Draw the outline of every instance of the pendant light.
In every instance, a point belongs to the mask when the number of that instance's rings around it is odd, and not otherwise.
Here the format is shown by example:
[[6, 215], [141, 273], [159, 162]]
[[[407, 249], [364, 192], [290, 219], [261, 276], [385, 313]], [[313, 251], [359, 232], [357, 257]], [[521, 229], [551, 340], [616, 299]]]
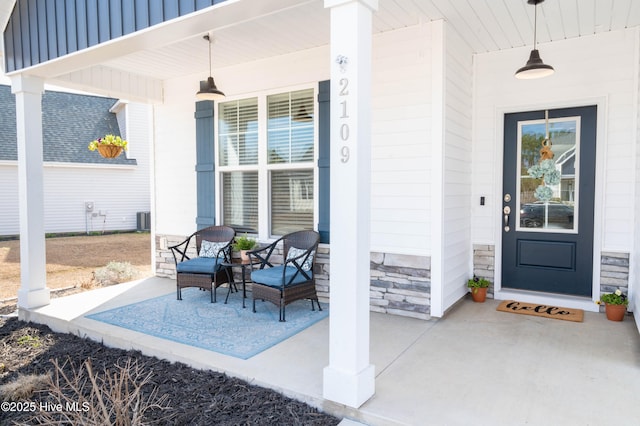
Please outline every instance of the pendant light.
[[524, 67], [517, 70], [514, 76], [519, 79], [533, 79], [545, 77], [554, 74], [554, 69], [552, 66], [545, 64], [540, 57], [539, 52], [536, 47], [537, 47], [537, 5], [545, 0], [528, 0], [528, 4], [533, 4], [535, 8], [534, 15], [534, 37], [533, 50], [531, 51], [529, 59]]
[[202, 37], [208, 41], [209, 49], [209, 76], [207, 80], [200, 82], [200, 91], [196, 95], [197, 99], [202, 100], [221, 100], [225, 98], [225, 94], [216, 88], [214, 80], [212, 76], [211, 65], [211, 41], [210, 36], [207, 34]]

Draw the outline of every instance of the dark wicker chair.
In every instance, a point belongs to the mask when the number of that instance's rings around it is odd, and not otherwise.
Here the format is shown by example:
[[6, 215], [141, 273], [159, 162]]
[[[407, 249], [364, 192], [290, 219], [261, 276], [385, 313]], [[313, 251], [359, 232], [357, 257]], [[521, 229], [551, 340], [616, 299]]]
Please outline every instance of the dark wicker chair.
[[[169, 247], [173, 255], [176, 265], [177, 299], [182, 301], [181, 289], [187, 287], [198, 287], [202, 289], [211, 291], [211, 303], [216, 302], [216, 288], [229, 281], [229, 275], [222, 263], [231, 263], [231, 245], [235, 235], [235, 229], [225, 226], [212, 226], [200, 230], [194, 233], [181, 243], [174, 246]], [[195, 242], [197, 257], [190, 258], [187, 253], [189, 246]]]
[[[314, 269], [320, 235], [314, 231], [298, 231], [284, 236], [266, 247], [248, 252], [252, 264], [256, 265], [259, 269], [253, 269], [251, 273], [253, 305], [253, 311], [256, 312], [256, 299], [266, 300], [279, 306], [280, 314], [280, 322], [285, 321], [285, 306], [297, 300], [304, 299], [311, 299], [311, 308], [315, 311], [314, 300], [317, 304], [320, 311], [322, 309], [317, 298], [314, 275]], [[272, 256], [276, 247], [282, 241], [282, 264], [274, 267]]]

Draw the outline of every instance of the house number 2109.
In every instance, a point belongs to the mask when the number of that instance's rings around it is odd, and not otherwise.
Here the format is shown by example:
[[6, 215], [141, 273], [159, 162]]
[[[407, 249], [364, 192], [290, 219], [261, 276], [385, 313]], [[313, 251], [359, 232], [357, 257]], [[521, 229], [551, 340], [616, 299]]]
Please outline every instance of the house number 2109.
[[[340, 128], [340, 138], [344, 143], [348, 142], [350, 135], [350, 131], [348, 123], [344, 121], [349, 118], [347, 110], [348, 106], [348, 97], [349, 93], [348, 88], [349, 80], [346, 78], [341, 78], [339, 82], [340, 87], [339, 96], [343, 100], [339, 103], [342, 107], [342, 112], [339, 118], [341, 123]], [[346, 163], [350, 160], [350, 149], [346, 144], [341, 146], [340, 150], [341, 162]]]

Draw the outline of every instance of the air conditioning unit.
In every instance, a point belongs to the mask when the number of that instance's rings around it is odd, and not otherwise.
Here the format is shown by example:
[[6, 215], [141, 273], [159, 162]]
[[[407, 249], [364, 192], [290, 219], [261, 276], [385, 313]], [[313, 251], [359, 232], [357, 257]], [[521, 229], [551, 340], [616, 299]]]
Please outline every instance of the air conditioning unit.
[[150, 212], [137, 212], [137, 231], [149, 231], [150, 229], [151, 224], [150, 219]]

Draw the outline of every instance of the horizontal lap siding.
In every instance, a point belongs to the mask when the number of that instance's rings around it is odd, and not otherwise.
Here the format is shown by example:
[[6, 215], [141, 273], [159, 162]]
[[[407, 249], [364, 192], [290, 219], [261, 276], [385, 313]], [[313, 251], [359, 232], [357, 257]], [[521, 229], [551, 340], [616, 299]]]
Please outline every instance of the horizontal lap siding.
[[[132, 167], [123, 168], [68, 166], [55, 166], [44, 164], [44, 200], [45, 232], [52, 233], [98, 231], [133, 230], [137, 228], [136, 213], [150, 211], [149, 192], [149, 175], [142, 176]], [[19, 215], [16, 165], [10, 166], [0, 166], [0, 176], [4, 182], [17, 182], [13, 185], [4, 185], [0, 193], [1, 199], [8, 200], [7, 208], [3, 208], [0, 217], [0, 235], [19, 235]], [[103, 212], [107, 215], [94, 217], [85, 213], [85, 201], [93, 201], [95, 213]]]
[[0, 164], [0, 182], [3, 182], [0, 186], [0, 200], [2, 200], [2, 206], [0, 209], [0, 235], [19, 235], [19, 210], [18, 179], [18, 173], [17, 164]]
[[[78, 163], [58, 163], [44, 162], [43, 175], [44, 186], [45, 232], [52, 233], [96, 231], [131, 230], [137, 229], [137, 212], [150, 212], [151, 183], [150, 170], [151, 165], [150, 138], [151, 107], [146, 105], [131, 103], [117, 113], [118, 122], [124, 125], [120, 133], [129, 141], [128, 157], [136, 160], [136, 165], [118, 166]], [[19, 235], [18, 174], [17, 160], [0, 165], [0, 182], [7, 183], [0, 186], [0, 198], [3, 202], [3, 206], [0, 210], [0, 235]], [[106, 212], [106, 217], [101, 216], [93, 217], [85, 212], [85, 201], [92, 201], [94, 205], [94, 213]]]
[[429, 117], [431, 112], [429, 31], [427, 25], [382, 34], [374, 38], [373, 77], [373, 90], [371, 228], [371, 243], [373, 251], [424, 255], [429, 248], [430, 232], [430, 142], [428, 138], [430, 131]]
[[[635, 202], [634, 212], [636, 212], [635, 218], [634, 235], [634, 248], [631, 254], [630, 269], [630, 288], [632, 303], [630, 304], [631, 308], [634, 312], [634, 316], [637, 327], [640, 331], [640, 262], [638, 258], [640, 255], [640, 214], [636, 213], [640, 211], [640, 111], [637, 111], [636, 124], [636, 157]], [[637, 99], [640, 99], [640, 87], [636, 87], [636, 93]]]
[[112, 92], [126, 94], [126, 99], [146, 102], [149, 99], [158, 101], [162, 99], [163, 93], [162, 83], [158, 80], [152, 80], [136, 75], [111, 68], [98, 65], [90, 68], [76, 71], [57, 77], [58, 80], [65, 82], [66, 86], [74, 89], [83, 90], [87, 87], [94, 87], [109, 88], [108, 93]]
[[471, 176], [472, 100], [472, 53], [456, 32], [446, 25], [445, 40], [446, 51], [445, 66], [445, 132], [444, 157], [443, 226], [443, 281], [442, 285], [443, 309], [447, 309], [467, 292], [464, 284], [468, 276], [472, 260], [470, 220]]

